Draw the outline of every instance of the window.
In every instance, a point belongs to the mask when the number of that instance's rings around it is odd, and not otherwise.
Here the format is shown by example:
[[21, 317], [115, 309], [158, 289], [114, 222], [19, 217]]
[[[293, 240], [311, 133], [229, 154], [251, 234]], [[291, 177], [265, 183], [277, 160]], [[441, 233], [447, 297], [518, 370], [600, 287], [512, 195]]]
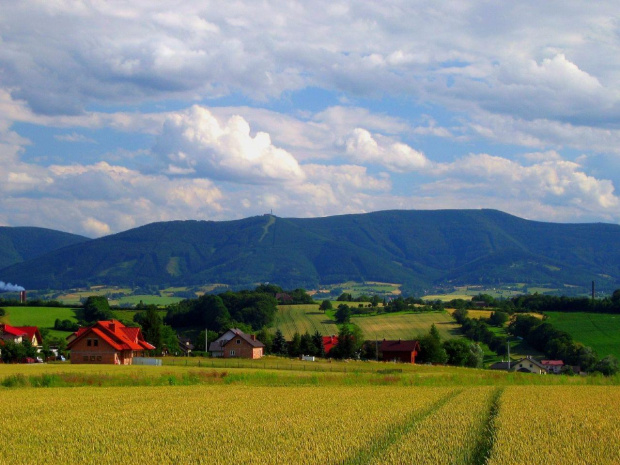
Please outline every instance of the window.
[[89, 346], [89, 348], [92, 344], [92, 340], [91, 339], [87, 339], [87, 346]]
[[235, 350], [230, 350], [230, 356], [235, 356]]
[[95, 356], [93, 355], [91, 355], [90, 358], [91, 361], [95, 361]]
[[85, 355], [83, 358], [83, 361], [88, 361], [89, 359], [89, 357]]
[[98, 345], [98, 339], [94, 339], [93, 342], [93, 344], [96, 348]]
[[240, 339], [237, 339], [236, 342], [238, 344], [242, 343], [241, 342]]
[[102, 361], [102, 356], [97, 356], [97, 361]]

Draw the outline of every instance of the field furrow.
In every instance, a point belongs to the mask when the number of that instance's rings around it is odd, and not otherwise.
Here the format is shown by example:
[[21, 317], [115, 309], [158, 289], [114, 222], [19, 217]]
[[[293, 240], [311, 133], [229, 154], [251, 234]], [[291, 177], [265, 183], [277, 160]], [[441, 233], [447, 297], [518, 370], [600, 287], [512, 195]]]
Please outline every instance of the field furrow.
[[489, 463], [495, 465], [522, 463], [535, 464], [616, 464], [620, 462], [620, 408], [620, 391], [617, 387], [597, 386], [508, 386], [501, 399], [499, 413], [495, 423], [495, 440]]

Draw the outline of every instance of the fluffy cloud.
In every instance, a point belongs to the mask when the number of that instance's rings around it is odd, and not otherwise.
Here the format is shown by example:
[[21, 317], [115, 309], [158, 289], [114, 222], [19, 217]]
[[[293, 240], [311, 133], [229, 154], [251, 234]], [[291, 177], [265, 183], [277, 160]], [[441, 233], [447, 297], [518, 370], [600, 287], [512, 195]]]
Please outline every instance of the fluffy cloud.
[[174, 168], [194, 170], [198, 174], [209, 178], [257, 183], [293, 181], [303, 180], [304, 174], [297, 161], [290, 153], [273, 145], [269, 134], [260, 131], [252, 137], [249, 123], [240, 116], [232, 116], [223, 126], [205, 107], [195, 106], [186, 112], [172, 115], [165, 122], [163, 131], [155, 150], [173, 168], [168, 171], [174, 173]]
[[[553, 204], [560, 203], [568, 203], [580, 208], [602, 211], [616, 209], [620, 206], [620, 199], [615, 195], [613, 183], [608, 180], [601, 180], [585, 174], [579, 164], [551, 157], [549, 161], [524, 166], [505, 158], [483, 154], [472, 154], [455, 162], [436, 166], [434, 175], [442, 177], [457, 175], [459, 178], [443, 179], [443, 183], [451, 189], [461, 191], [474, 190], [504, 197], [524, 198], [545, 200]], [[435, 188], [443, 188], [436, 185]]]
[[367, 130], [360, 128], [355, 128], [346, 141], [346, 152], [348, 156], [357, 161], [365, 163], [381, 164], [392, 171], [401, 172], [420, 170], [428, 167], [430, 163], [423, 153], [415, 150], [403, 143], [395, 143], [387, 141], [378, 142]]

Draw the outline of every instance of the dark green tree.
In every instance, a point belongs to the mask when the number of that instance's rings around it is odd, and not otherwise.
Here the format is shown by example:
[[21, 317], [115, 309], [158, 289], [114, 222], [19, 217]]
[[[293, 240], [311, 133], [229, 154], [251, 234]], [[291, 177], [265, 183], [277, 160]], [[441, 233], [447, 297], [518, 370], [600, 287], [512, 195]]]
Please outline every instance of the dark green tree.
[[283, 355], [287, 353], [287, 346], [286, 341], [281, 330], [278, 328], [274, 336], [272, 346], [272, 352], [277, 355]]
[[470, 355], [470, 347], [471, 343], [464, 339], [456, 339], [450, 339], [443, 342], [443, 347], [448, 357], [447, 364], [457, 366], [466, 366]]
[[311, 335], [307, 331], [301, 336], [300, 345], [300, 355], [310, 355], [315, 356], [317, 355], [317, 351], [316, 347], [313, 342]]
[[103, 296], [89, 296], [83, 304], [83, 317], [84, 321], [89, 322], [108, 320], [112, 319], [113, 315], [109, 305], [107, 297]]
[[332, 310], [333, 307], [331, 301], [326, 299], [327, 300], [323, 300], [319, 308], [321, 310], [325, 313], [328, 310]]
[[344, 324], [350, 322], [351, 312], [351, 310], [349, 306], [345, 304], [340, 304], [337, 309], [336, 313], [335, 314], [336, 322], [339, 324]]
[[594, 367], [594, 371], [601, 373], [606, 376], [612, 376], [618, 373], [620, 368], [619, 369], [619, 364], [617, 359], [612, 355], [608, 355], [602, 359], [597, 362]]
[[300, 349], [301, 351], [301, 337], [299, 333], [295, 332], [291, 341], [289, 344], [288, 349], [288, 355], [291, 357], [299, 357], [301, 354]]
[[346, 359], [359, 358], [360, 352], [364, 339], [362, 330], [356, 324], [344, 324], [339, 327], [338, 342], [330, 352], [330, 356], [335, 358]]
[[501, 327], [503, 327], [508, 320], [509, 319], [509, 315], [507, 313], [499, 311], [494, 311], [491, 315], [489, 319], [489, 323], [494, 326]]
[[256, 339], [264, 344], [264, 350], [265, 354], [270, 354], [274, 352], [272, 352], [273, 340], [273, 335], [266, 330], [262, 329], [256, 333]]
[[149, 305], [145, 310], [134, 315], [134, 321], [142, 326], [142, 333], [145, 340], [156, 347], [156, 349], [150, 352], [160, 354], [163, 348], [163, 336], [162, 331], [164, 326], [162, 317], [159, 315], [157, 307], [154, 305]]
[[317, 357], [325, 357], [325, 350], [323, 342], [323, 338], [321, 334], [317, 331], [313, 334], [312, 339], [313, 343], [315, 347]]
[[417, 359], [418, 359], [420, 363], [444, 364], [448, 361], [448, 356], [441, 343], [441, 339], [438, 331], [434, 324], [433, 324], [427, 334], [420, 339], [420, 352]]

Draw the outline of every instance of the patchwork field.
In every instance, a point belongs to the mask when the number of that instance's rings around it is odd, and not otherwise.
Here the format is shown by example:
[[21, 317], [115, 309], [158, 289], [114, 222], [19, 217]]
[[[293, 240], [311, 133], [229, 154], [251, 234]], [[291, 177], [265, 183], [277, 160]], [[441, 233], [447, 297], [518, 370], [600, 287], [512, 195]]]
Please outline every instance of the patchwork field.
[[[350, 320], [359, 326], [367, 339], [377, 338], [382, 339], [410, 339], [428, 332], [432, 324], [435, 324], [442, 338], [459, 337], [458, 326], [447, 312], [427, 312], [425, 313], [400, 313], [373, 315], [369, 316], [355, 315]], [[312, 334], [317, 331], [324, 335], [338, 334], [338, 329], [335, 320], [318, 309], [318, 305], [309, 304], [307, 305], [293, 305], [279, 306], [274, 325], [273, 331], [279, 328], [287, 339], [291, 338], [296, 331], [302, 334], [307, 331]]]
[[620, 359], [620, 315], [588, 313], [582, 312], [569, 313], [559, 312], [545, 312], [548, 317], [548, 322], [558, 329], [569, 333], [575, 341], [582, 343], [593, 348], [601, 358], [610, 354]]
[[[0, 429], [0, 443], [11, 452], [11, 463], [37, 464], [92, 463], [111, 464], [128, 461], [138, 463], [212, 463], [389, 464], [495, 464], [616, 463], [620, 452], [620, 389], [617, 378], [574, 378], [502, 373], [444, 367], [408, 367], [401, 373], [385, 374], [393, 364], [357, 362], [375, 372], [352, 371], [352, 364], [334, 363], [335, 372], [284, 371], [280, 370], [165, 367], [128, 367], [79, 365], [0, 366], [2, 385], [19, 371], [53, 382], [59, 375], [67, 382], [95, 382], [93, 387], [0, 387], [3, 402], [0, 406], [4, 427]], [[147, 380], [161, 380], [171, 385], [144, 385]], [[115, 381], [125, 381], [126, 385], [114, 386]], [[195, 384], [173, 385], [184, 380]], [[524, 403], [538, 408], [523, 408]]]

